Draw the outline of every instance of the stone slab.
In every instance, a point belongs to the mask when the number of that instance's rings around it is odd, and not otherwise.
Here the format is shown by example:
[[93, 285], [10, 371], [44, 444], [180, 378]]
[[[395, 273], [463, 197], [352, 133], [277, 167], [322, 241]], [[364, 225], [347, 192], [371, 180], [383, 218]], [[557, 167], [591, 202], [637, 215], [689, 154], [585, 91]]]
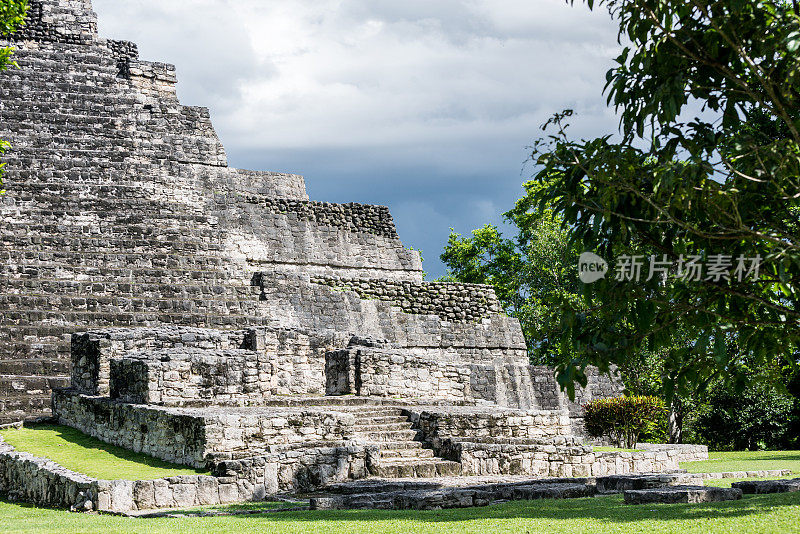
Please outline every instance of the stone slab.
[[374, 492], [357, 494], [317, 497], [310, 499], [310, 509], [315, 510], [356, 509], [428, 510], [487, 506], [497, 501], [551, 499], [559, 499], [589, 497], [595, 495], [595, 487], [590, 484], [568, 483], [534, 483], [529, 485], [505, 484], [465, 487], [454, 487], [438, 489], [385, 492]]
[[697, 485], [703, 479], [702, 475], [698, 475], [685, 473], [658, 473], [654, 474], [644, 474], [618, 475], [598, 477], [596, 482], [598, 493], [617, 493], [630, 490], [641, 490], [663, 488], [671, 486], [688, 485]]
[[676, 486], [667, 488], [636, 490], [628, 490], [623, 493], [625, 503], [635, 505], [643, 504], [662, 503], [672, 504], [679, 503], [699, 503], [728, 501], [741, 499], [743, 493], [741, 489], [735, 488], [723, 488], [699, 486]]
[[795, 479], [785, 480], [761, 481], [745, 481], [733, 483], [731, 487], [739, 489], [745, 494], [764, 494], [779, 493], [796, 492], [800, 491], [800, 477]]

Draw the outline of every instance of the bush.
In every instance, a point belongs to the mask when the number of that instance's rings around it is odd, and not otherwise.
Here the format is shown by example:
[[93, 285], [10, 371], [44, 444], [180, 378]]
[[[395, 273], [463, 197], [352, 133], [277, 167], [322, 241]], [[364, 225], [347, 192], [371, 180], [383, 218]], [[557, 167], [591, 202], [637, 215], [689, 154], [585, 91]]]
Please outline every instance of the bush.
[[796, 413], [796, 400], [792, 395], [780, 392], [769, 384], [751, 384], [739, 392], [730, 385], [719, 383], [712, 387], [690, 428], [692, 440], [706, 445], [713, 450], [729, 451], [734, 450], [777, 450], [791, 448], [797, 446]]
[[595, 400], [584, 405], [584, 421], [586, 429], [591, 436], [596, 438], [608, 436], [620, 447], [629, 449], [634, 448], [639, 439], [640, 435], [657, 424], [659, 420], [663, 418], [665, 407], [663, 401], [657, 397], [647, 396], [630, 396]]

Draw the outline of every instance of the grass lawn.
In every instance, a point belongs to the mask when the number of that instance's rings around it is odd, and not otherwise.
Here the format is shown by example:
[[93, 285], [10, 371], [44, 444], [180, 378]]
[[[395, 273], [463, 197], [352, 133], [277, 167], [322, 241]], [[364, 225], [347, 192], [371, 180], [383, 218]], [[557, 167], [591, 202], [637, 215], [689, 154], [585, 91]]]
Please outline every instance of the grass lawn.
[[681, 467], [691, 473], [748, 471], [761, 470], [790, 469], [796, 475], [800, 475], [800, 451], [747, 451], [743, 452], [710, 452], [708, 461], [681, 463]]
[[435, 511], [339, 511], [299, 512], [231, 517], [148, 519], [134, 519], [105, 515], [83, 515], [51, 510], [24, 507], [0, 502], [0, 528], [6, 534], [29, 533], [80, 533], [84, 534], [133, 533], [268, 533], [293, 533], [316, 532], [329, 534], [394, 533], [535, 533], [740, 533], [785, 533], [800, 532], [800, 493], [748, 497], [739, 501], [712, 504], [626, 506], [618, 496], [568, 500], [549, 500], [514, 502], [483, 508]]
[[18, 429], [8, 429], [0, 431], [0, 436], [19, 451], [50, 459], [73, 471], [96, 478], [110, 480], [147, 480], [182, 475], [204, 474], [205, 472], [168, 463], [143, 454], [135, 453], [119, 447], [109, 445], [69, 427], [50, 425], [33, 425]]
[[[320, 532], [334, 534], [381, 533], [512, 533], [708, 533], [720, 532], [743, 533], [800, 533], [800, 493], [748, 497], [740, 501], [695, 505], [664, 505], [626, 506], [619, 495], [584, 499], [511, 502], [483, 508], [431, 511], [343, 511], [287, 512], [239, 516], [147, 519], [91, 514], [78, 514], [9, 503], [0, 501], [0, 531], [4, 534], [31, 533], [154, 533], [183, 534], [206, 533], [287, 533]], [[106, 479], [148, 479], [196, 472], [102, 443], [71, 428], [41, 425], [20, 430], [2, 430], [0, 435], [18, 449], [52, 459], [75, 471]], [[759, 452], [755, 453], [712, 453], [710, 461], [684, 464], [693, 471], [732, 471], [788, 468], [800, 473], [800, 452]], [[287, 505], [258, 503], [229, 507], [210, 507], [221, 511], [282, 507]], [[707, 482], [714, 485], [730, 485], [732, 479]]]

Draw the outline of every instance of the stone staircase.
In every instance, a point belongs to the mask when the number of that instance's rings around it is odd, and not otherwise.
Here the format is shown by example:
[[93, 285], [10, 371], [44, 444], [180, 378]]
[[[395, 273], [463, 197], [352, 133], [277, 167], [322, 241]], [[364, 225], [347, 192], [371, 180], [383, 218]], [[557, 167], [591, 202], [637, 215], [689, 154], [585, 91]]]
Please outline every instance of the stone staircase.
[[440, 476], [458, 476], [461, 472], [460, 463], [445, 460], [435, 456], [433, 450], [425, 447], [418, 439], [418, 432], [412, 428], [412, 424], [400, 408], [393, 407], [371, 406], [360, 408], [354, 412], [357, 418], [355, 429], [355, 438], [377, 445], [379, 449], [379, 463], [370, 469], [373, 476], [384, 478], [426, 478]]

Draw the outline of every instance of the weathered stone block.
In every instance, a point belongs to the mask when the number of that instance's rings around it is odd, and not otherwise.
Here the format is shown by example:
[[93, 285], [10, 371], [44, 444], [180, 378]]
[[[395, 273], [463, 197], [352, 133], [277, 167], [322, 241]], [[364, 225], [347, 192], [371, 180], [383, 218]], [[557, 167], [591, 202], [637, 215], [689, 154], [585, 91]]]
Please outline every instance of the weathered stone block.
[[699, 503], [737, 500], [742, 498], [742, 490], [737, 488], [723, 488], [699, 486], [675, 486], [661, 489], [629, 490], [623, 493], [625, 503], [634, 505], [656, 503]]

